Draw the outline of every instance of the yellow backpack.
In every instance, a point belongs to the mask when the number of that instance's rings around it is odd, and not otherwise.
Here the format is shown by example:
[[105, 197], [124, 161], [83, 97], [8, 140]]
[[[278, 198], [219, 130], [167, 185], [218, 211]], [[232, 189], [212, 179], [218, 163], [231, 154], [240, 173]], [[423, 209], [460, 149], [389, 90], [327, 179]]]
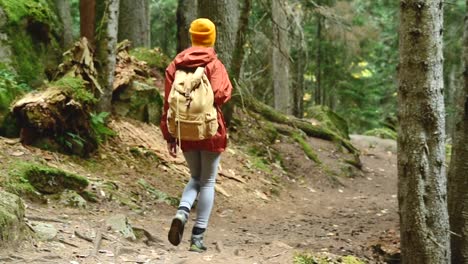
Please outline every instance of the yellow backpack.
[[169, 106], [167, 117], [167, 121], [169, 133], [175, 138], [180, 140], [195, 141], [210, 138], [216, 134], [218, 128], [217, 113], [214, 103], [214, 94], [210, 83], [204, 71], [204, 67], [199, 67], [193, 72], [181, 69], [176, 70], [174, 81], [168, 98]]

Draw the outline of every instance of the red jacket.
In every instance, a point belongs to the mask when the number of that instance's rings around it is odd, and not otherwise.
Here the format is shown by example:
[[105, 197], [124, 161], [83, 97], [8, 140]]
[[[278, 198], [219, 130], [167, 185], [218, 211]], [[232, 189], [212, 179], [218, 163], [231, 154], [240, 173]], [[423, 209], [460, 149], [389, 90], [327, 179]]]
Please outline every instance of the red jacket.
[[204, 150], [214, 152], [223, 152], [227, 145], [227, 134], [225, 121], [220, 107], [231, 98], [232, 86], [225, 67], [217, 57], [215, 50], [210, 47], [192, 47], [180, 52], [167, 68], [165, 75], [165, 96], [163, 112], [160, 126], [165, 140], [169, 142], [174, 142], [175, 140], [168, 131], [167, 124], [167, 112], [169, 107], [168, 98], [174, 79], [175, 72], [178, 67], [192, 68], [201, 66], [205, 66], [205, 72], [211, 84], [214, 94], [214, 100], [218, 115], [218, 121], [219, 127], [217, 133], [211, 138], [198, 141], [188, 141], [182, 140], [181, 145], [183, 151], [198, 150]]

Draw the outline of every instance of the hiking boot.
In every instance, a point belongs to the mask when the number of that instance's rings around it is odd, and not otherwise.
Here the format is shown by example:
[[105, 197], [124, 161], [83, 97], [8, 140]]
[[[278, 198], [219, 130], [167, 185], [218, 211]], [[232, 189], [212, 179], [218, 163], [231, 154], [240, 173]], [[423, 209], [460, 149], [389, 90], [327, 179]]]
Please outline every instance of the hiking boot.
[[183, 211], [178, 210], [176, 214], [172, 221], [170, 229], [168, 235], [168, 239], [172, 245], [176, 246], [179, 245], [182, 239], [185, 224], [186, 224], [188, 216], [187, 215], [184, 211]]
[[196, 252], [201, 253], [207, 250], [207, 247], [204, 246], [204, 244], [203, 240], [204, 234], [197, 235], [193, 235], [192, 233], [191, 242], [191, 243], [189, 251], [193, 251]]

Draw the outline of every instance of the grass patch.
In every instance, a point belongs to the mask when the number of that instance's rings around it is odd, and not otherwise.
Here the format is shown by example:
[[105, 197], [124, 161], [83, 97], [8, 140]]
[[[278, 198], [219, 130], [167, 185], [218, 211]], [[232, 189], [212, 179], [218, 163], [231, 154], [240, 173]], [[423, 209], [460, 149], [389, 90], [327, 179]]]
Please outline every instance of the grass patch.
[[365, 262], [354, 256], [340, 256], [324, 254], [318, 254], [314, 255], [307, 253], [299, 253], [294, 256], [294, 260], [293, 263], [296, 264], [365, 264]]

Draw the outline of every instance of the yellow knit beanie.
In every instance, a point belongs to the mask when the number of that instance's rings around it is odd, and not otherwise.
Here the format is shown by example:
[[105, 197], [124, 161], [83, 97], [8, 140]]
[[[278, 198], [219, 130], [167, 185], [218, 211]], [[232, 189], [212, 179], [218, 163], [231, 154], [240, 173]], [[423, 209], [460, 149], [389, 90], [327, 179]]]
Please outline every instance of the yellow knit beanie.
[[189, 31], [191, 35], [192, 46], [213, 47], [215, 43], [216, 37], [216, 29], [214, 23], [208, 19], [204, 18], [195, 19], [191, 24]]

